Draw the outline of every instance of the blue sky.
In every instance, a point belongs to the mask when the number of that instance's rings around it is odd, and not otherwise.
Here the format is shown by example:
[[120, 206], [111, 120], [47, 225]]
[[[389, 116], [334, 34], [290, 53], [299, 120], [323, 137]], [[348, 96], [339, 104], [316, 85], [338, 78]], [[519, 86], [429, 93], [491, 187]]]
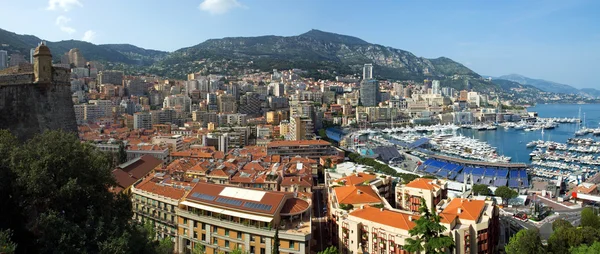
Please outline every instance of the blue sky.
[[446, 56], [464, 64], [482, 75], [499, 75], [516, 73], [535, 78], [541, 78], [574, 86], [599, 88], [600, 34], [600, 0], [540, 1], [516, 1], [506, 0], [476, 1], [458, 0], [454, 1], [332, 0], [177, 0], [170, 1], [139, 0], [0, 0], [0, 28], [22, 34], [32, 34], [47, 40], [85, 39], [97, 44], [110, 43], [129, 43], [140, 47], [170, 51], [200, 43], [207, 39], [235, 36], [278, 35], [288, 36], [301, 34], [313, 28], [358, 37], [370, 42], [410, 51], [416, 55], [430, 58]]

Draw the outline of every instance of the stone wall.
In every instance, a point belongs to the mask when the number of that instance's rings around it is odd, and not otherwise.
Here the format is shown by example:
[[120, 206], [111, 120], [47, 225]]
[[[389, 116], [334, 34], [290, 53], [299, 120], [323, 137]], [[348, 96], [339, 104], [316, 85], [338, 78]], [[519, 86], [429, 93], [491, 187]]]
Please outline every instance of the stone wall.
[[63, 130], [76, 133], [77, 129], [73, 104], [71, 98], [70, 86], [62, 81], [63, 72], [58, 72], [54, 78], [59, 78], [56, 83], [44, 85], [34, 84], [30, 81], [27, 85], [22, 83], [27, 78], [27, 74], [4, 76], [0, 76], [0, 129], [8, 129], [21, 140], [26, 140], [46, 130]]

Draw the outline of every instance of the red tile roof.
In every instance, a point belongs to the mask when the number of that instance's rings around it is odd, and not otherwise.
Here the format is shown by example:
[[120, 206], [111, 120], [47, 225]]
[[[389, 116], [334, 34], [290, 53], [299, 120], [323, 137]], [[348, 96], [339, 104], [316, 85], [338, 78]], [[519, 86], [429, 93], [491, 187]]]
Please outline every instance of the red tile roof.
[[377, 193], [369, 186], [341, 186], [339, 187], [335, 187], [334, 190], [339, 204], [365, 204], [380, 203], [382, 202]]
[[328, 142], [323, 140], [299, 140], [297, 141], [273, 141], [268, 144], [267, 145], [268, 148], [273, 147], [298, 146], [302, 146], [321, 145], [330, 145], [332, 144]]
[[460, 198], [456, 198], [451, 200], [449, 204], [446, 207], [440, 214], [448, 217], [457, 216], [461, 219], [469, 220], [478, 221], [483, 210], [486, 206], [485, 201], [481, 200], [472, 200]]
[[365, 173], [359, 172], [361, 173], [354, 173], [348, 176], [335, 180], [335, 182], [339, 183], [343, 183], [345, 185], [357, 185], [362, 184], [366, 182], [369, 182], [377, 178], [377, 177], [378, 176]]
[[418, 178], [414, 180], [405, 185], [407, 186], [405, 187], [409, 187], [421, 189], [433, 190], [441, 187], [438, 185], [434, 183], [435, 179], [419, 178]]
[[138, 184], [135, 188], [152, 193], [165, 197], [178, 200], [184, 196], [186, 191], [182, 188], [176, 188], [172, 186], [160, 184], [154, 181], [149, 177], [147, 179]]
[[418, 216], [384, 209], [380, 209], [368, 206], [364, 206], [366, 207], [353, 210], [349, 215], [384, 225], [405, 230], [410, 230], [416, 225], [414, 221], [420, 217]]

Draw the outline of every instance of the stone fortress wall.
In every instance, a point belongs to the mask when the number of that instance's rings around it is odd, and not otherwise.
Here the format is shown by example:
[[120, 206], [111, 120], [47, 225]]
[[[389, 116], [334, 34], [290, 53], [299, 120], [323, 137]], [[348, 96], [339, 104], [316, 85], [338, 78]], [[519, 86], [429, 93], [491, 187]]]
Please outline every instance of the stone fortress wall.
[[46, 130], [64, 130], [70, 132], [77, 133], [77, 128], [74, 109], [71, 96], [70, 83], [70, 70], [58, 67], [53, 67], [49, 69], [52, 73], [52, 81], [44, 83], [36, 83], [35, 78], [38, 73], [34, 72], [20, 73], [4, 75], [0, 74], [0, 129], [9, 129], [13, 135], [17, 136], [21, 140], [26, 140]]

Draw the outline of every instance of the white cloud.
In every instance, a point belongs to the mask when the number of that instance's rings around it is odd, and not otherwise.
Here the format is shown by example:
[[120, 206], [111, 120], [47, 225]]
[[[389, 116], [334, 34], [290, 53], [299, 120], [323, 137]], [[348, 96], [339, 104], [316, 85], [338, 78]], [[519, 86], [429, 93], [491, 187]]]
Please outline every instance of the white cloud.
[[58, 16], [55, 22], [58, 27], [59, 25], [60, 30], [69, 34], [75, 33], [76, 31], [74, 28], [67, 26], [67, 22], [68, 24], [71, 20], [71, 19], [67, 17], [60, 15], [62, 16]]
[[96, 37], [96, 32], [92, 30], [89, 30], [85, 32], [83, 37], [82, 40], [88, 42], [93, 42], [93, 41]]
[[204, 0], [199, 6], [200, 11], [201, 10], [206, 11], [214, 15], [215, 14], [223, 14], [230, 10], [230, 9], [237, 8], [246, 8], [246, 6], [245, 6], [236, 0]]
[[59, 10], [68, 11], [74, 7], [81, 7], [83, 6], [80, 0], [49, 0], [47, 10]]

